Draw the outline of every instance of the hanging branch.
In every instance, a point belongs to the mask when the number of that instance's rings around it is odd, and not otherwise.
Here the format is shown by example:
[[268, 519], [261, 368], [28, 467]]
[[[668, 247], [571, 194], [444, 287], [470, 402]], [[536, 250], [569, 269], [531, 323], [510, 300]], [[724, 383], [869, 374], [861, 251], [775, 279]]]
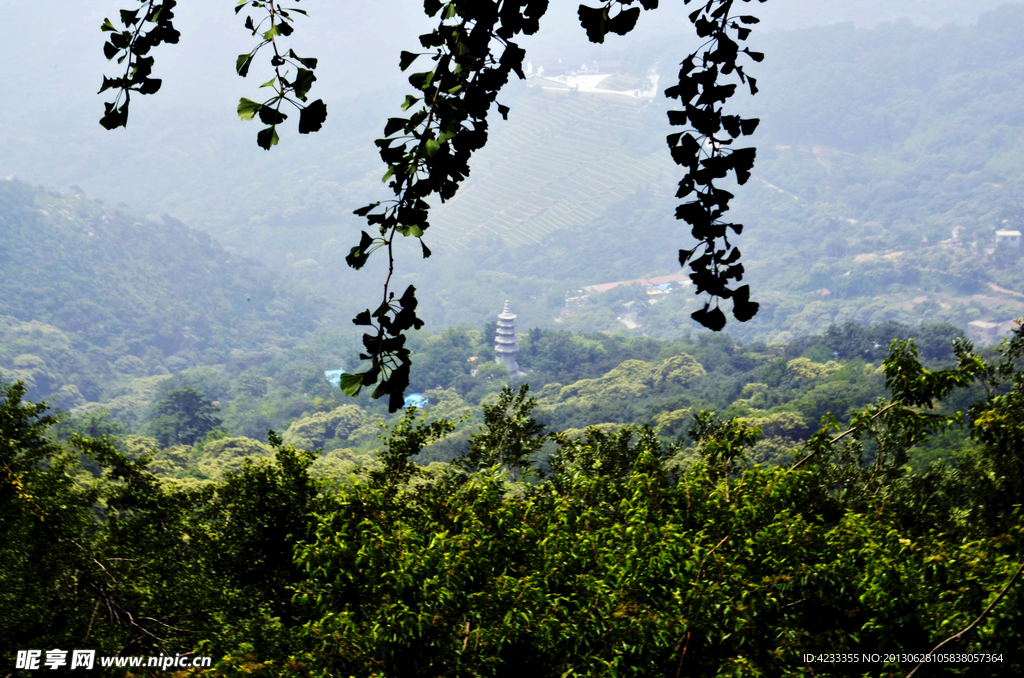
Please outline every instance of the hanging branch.
[[[468, 159], [487, 142], [487, 113], [512, 72], [525, 79], [522, 66], [525, 53], [513, 38], [536, 33], [548, 0], [424, 0], [426, 15], [439, 18], [436, 30], [419, 37], [425, 52], [401, 52], [399, 64], [404, 71], [421, 56], [430, 55], [435, 67], [408, 77], [416, 92], [406, 96], [401, 108], [410, 116], [390, 118], [376, 144], [387, 169], [384, 178], [395, 196], [354, 211], [378, 231], [375, 236], [365, 231], [345, 260], [352, 268], [361, 269], [374, 251], [386, 249], [389, 264], [380, 305], [357, 314], [352, 322], [368, 328], [360, 358], [370, 362], [365, 371], [342, 375], [340, 386], [350, 396], [373, 384], [372, 398], [388, 395], [390, 412], [401, 408], [411, 365], [405, 331], [422, 327], [413, 285], [398, 296], [392, 289], [396, 235], [419, 238], [424, 259], [432, 253], [421, 238], [429, 227], [427, 198], [436, 194], [442, 203], [452, 197], [469, 173]], [[727, 288], [729, 281], [743, 279], [740, 251], [729, 243], [728, 229], [740, 234], [743, 226], [719, 221], [733, 196], [712, 184], [732, 170], [741, 185], [748, 180], [755, 156], [754, 148], [728, 149], [735, 137], [752, 134], [759, 120], [723, 114], [719, 105], [735, 92], [736, 84], [718, 85], [719, 77], [734, 74], [755, 93], [755, 81], [736, 63], [741, 52], [757, 62], [764, 56], [737, 45], [749, 36], [755, 16], [730, 16], [734, 0], [709, 0], [688, 17], [706, 44], [683, 61], [678, 84], [665, 91], [666, 96], [681, 100], [685, 110], [669, 112], [669, 123], [687, 128], [667, 137], [674, 161], [687, 169], [676, 196], [682, 198], [696, 191], [696, 200], [679, 205], [675, 216], [690, 223], [699, 244], [691, 250], [680, 250], [680, 263], [690, 263], [697, 293], [710, 292], [711, 299], [691, 317], [715, 331], [726, 325], [717, 300], [732, 298], [734, 317], [743, 322], [755, 314], [759, 305], [749, 300], [749, 286]], [[277, 127], [288, 118], [281, 105], [287, 102], [299, 110], [299, 133], [319, 131], [328, 113], [322, 99], [305, 104], [318, 61], [281, 48], [277, 39], [294, 33], [292, 13], [305, 14], [302, 9], [281, 7], [278, 0], [238, 0], [236, 14], [247, 6], [267, 13], [258, 23], [248, 15], [244, 25], [261, 42], [236, 60], [236, 72], [245, 78], [258, 51], [269, 44], [274, 77], [260, 87], [271, 87], [274, 94], [262, 102], [241, 98], [236, 111], [243, 120], [258, 118], [267, 126], [257, 134], [257, 144], [268, 150], [279, 142]], [[154, 59], [145, 56], [154, 45], [179, 40], [171, 21], [176, 0], [140, 0], [142, 9], [120, 11], [125, 30], [120, 32], [106, 19], [101, 29], [115, 33], [103, 49], [109, 59], [128, 60], [124, 78], [104, 78], [102, 90], [120, 89], [100, 123], [109, 129], [126, 125], [131, 91], [149, 94], [158, 91], [161, 80], [149, 78]], [[601, 43], [609, 32], [624, 35], [635, 27], [641, 10], [657, 9], [659, 0], [608, 0], [597, 8], [580, 5], [577, 16], [591, 41]], [[497, 103], [498, 112], [507, 119], [509, 108]]]
[[177, 44], [180, 34], [173, 26], [173, 9], [176, 5], [176, 0], [140, 0], [142, 6], [132, 10], [120, 10], [120, 19], [126, 30], [118, 31], [108, 17], [104, 19], [100, 30], [112, 34], [103, 47], [104, 54], [109, 62], [116, 57], [118, 65], [127, 62], [123, 76], [115, 79], [104, 76], [99, 94], [111, 88], [117, 90], [114, 102], [105, 102], [105, 112], [99, 123], [108, 130], [127, 126], [131, 92], [142, 94], [155, 94], [163, 82], [150, 76], [154, 62], [153, 56], [146, 56], [152, 48], [162, 43]]
[[[607, 33], [611, 32], [620, 35], [625, 35], [635, 27], [641, 11], [639, 7], [626, 8], [636, 0], [608, 0], [603, 7], [595, 8], [580, 5], [577, 12], [581, 25], [586, 30], [589, 41], [602, 44]], [[639, 0], [641, 6], [646, 10], [658, 8], [659, 0]], [[618, 11], [612, 16], [612, 9], [617, 6]]]
[[726, 325], [726, 316], [718, 306], [721, 299], [733, 299], [733, 316], [740, 321], [747, 321], [757, 313], [759, 305], [749, 300], [749, 285], [728, 288], [729, 280], [741, 281], [744, 273], [740, 250], [729, 242], [729, 230], [740, 235], [743, 225], [721, 222], [733, 194], [714, 186], [715, 179], [724, 179], [731, 170], [739, 184], [747, 183], [755, 158], [755, 148], [729, 149], [734, 139], [754, 133], [759, 119], [743, 119], [735, 115], [723, 115], [721, 106], [736, 91], [736, 84], [720, 84], [721, 77], [735, 73], [742, 84], [747, 84], [752, 95], [757, 92], [756, 80], [746, 74], [737, 61], [741, 52], [757, 63], [763, 60], [763, 54], [739, 47], [738, 42], [746, 40], [752, 29], [745, 27], [760, 21], [754, 16], [730, 16], [734, 0], [708, 0], [705, 5], [688, 15], [700, 38], [708, 38], [703, 46], [683, 60], [678, 84], [666, 90], [666, 96], [680, 100], [685, 109], [668, 112], [670, 124], [688, 129], [667, 136], [673, 160], [688, 171], [680, 182], [676, 197], [684, 198], [696, 192], [696, 199], [682, 204], [676, 209], [676, 218], [690, 223], [692, 236], [699, 241], [693, 249], [679, 251], [679, 263], [684, 266], [689, 262], [697, 295], [707, 291], [711, 298], [691, 317], [705, 327], [717, 331]]
[[830, 440], [819, 446], [791, 467], [790, 471], [797, 469], [819, 453], [830, 448], [830, 447], [850, 434], [863, 430], [865, 426], [892, 408], [902, 404], [902, 401], [897, 400], [880, 409], [869, 418], [865, 420], [859, 421], [853, 426]]
[[[384, 130], [385, 137], [375, 142], [388, 169], [383, 178], [395, 194], [392, 200], [376, 202], [354, 211], [378, 231], [377, 237], [363, 231], [359, 242], [345, 259], [349, 266], [360, 270], [374, 251], [385, 249], [389, 263], [381, 303], [372, 314], [368, 308], [353, 319], [354, 324], [371, 328], [363, 337], [364, 351], [359, 358], [371, 361], [365, 372], [341, 375], [340, 388], [350, 395], [357, 395], [363, 386], [376, 385], [371, 397], [389, 396], [389, 409], [392, 413], [403, 405], [403, 393], [409, 382], [409, 351], [405, 346], [406, 330], [424, 325], [415, 313], [418, 302], [411, 284], [398, 299], [390, 287], [394, 271], [396, 236], [419, 238], [424, 259], [432, 254], [421, 238], [429, 227], [427, 198], [436, 194], [442, 202], [452, 197], [469, 172], [468, 158], [487, 141], [487, 112], [512, 72], [525, 79], [521, 64], [526, 52], [512, 40], [518, 33], [531, 34], [537, 30], [539, 18], [547, 8], [547, 0], [452, 0], [425, 0], [426, 15], [440, 17], [437, 29], [420, 37], [421, 46], [430, 51], [421, 53], [401, 52], [400, 67], [404, 71], [420, 57], [430, 53], [435, 65], [431, 70], [412, 74], [409, 78], [417, 96], [407, 95], [401, 108], [414, 111], [407, 118], [389, 118]], [[497, 103], [498, 112], [506, 119], [509, 109]]]
[[[294, 7], [288, 8], [279, 7], [274, 0], [240, 0], [235, 8], [236, 15], [247, 5], [267, 13], [257, 24], [248, 14], [245, 20], [245, 26], [254, 37], [259, 36], [262, 40], [250, 52], [239, 55], [236, 60], [236, 71], [240, 77], [246, 77], [256, 55], [263, 46], [269, 45], [273, 53], [270, 63], [274, 71], [274, 77], [259, 88], [272, 87], [274, 94], [261, 103], [242, 97], [237, 108], [238, 116], [244, 120], [251, 120], [258, 115], [262, 123], [269, 126], [257, 132], [257, 144], [266, 151], [279, 142], [277, 126], [286, 120], [289, 115], [281, 112], [281, 105], [286, 102], [299, 110], [299, 134], [307, 134], [320, 130], [327, 116], [327, 107], [321, 98], [305, 105], [309, 91], [316, 78], [313, 72], [317, 66], [318, 59], [299, 57], [291, 48], [285, 53], [279, 44], [277, 38], [290, 36], [294, 32], [292, 13], [306, 15], [305, 11]], [[282, 71], [282, 67], [292, 65], [296, 70], [295, 76], [290, 79], [290, 70]]]
[[977, 626], [1006, 594], [1024, 570], [1024, 562], [1021, 565], [1002, 589], [979, 616], [969, 625], [961, 631], [946, 639], [933, 648], [915, 667], [906, 677], [911, 678], [924, 664], [928, 663], [930, 657], [947, 644], [953, 642], [957, 642]]

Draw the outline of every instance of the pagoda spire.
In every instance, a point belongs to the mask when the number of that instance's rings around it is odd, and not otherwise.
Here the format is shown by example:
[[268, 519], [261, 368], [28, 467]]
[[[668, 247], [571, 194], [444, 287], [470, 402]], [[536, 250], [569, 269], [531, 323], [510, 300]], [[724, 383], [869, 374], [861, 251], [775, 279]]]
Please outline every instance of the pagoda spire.
[[495, 343], [496, 362], [504, 363], [508, 367], [510, 374], [516, 374], [520, 371], [516, 358], [518, 350], [515, 332], [515, 321], [516, 315], [512, 313], [509, 301], [507, 299], [502, 313], [498, 315]]

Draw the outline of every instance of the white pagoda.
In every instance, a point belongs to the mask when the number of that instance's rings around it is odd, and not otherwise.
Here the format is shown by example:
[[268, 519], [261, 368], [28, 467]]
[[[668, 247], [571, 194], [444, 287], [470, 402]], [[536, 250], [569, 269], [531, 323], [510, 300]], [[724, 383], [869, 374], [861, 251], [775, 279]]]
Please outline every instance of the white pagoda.
[[517, 316], [511, 312], [510, 304], [506, 299], [503, 312], [498, 315], [495, 344], [496, 361], [505, 364], [513, 375], [519, 373], [519, 367], [516, 359], [517, 349], [514, 320]]

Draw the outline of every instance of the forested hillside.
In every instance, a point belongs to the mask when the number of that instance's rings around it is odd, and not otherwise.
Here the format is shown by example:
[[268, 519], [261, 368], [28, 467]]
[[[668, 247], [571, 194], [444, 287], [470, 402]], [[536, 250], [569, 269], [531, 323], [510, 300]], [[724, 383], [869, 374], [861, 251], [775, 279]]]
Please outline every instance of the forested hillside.
[[[759, 33], [755, 47], [765, 52], [760, 94], [741, 102], [743, 112], [762, 119], [756, 136], [758, 158], [751, 182], [735, 192], [734, 211], [747, 228], [740, 238], [748, 279], [763, 304], [757, 318], [729, 330], [746, 340], [781, 341], [825, 330], [831, 323], [948, 322], [964, 328], [972, 320], [1004, 322], [1024, 313], [1024, 288], [1018, 251], [996, 251], [995, 230], [1021, 229], [1022, 110], [1024, 7], [1018, 4], [985, 14], [977, 24], [929, 29], [903, 21], [862, 29], [848, 23], [795, 31]], [[417, 284], [425, 320], [436, 327], [486, 321], [507, 297], [537, 326], [556, 327], [556, 319], [575, 331], [627, 330], [620, 317], [638, 313], [636, 333], [668, 338], [686, 323], [697, 302], [688, 294], [666, 297], [647, 309], [621, 310], [630, 299], [595, 295], [568, 314], [562, 300], [584, 286], [667, 274], [677, 270], [677, 250], [688, 243], [689, 233], [674, 220], [674, 177], [662, 139], [668, 130], [661, 101], [545, 89], [544, 79], [533, 77], [509, 91], [510, 119], [497, 126], [460, 195], [433, 215], [435, 257], [422, 263], [416, 253], [400, 258], [399, 279]], [[297, 278], [331, 290], [360, 290], [365, 278], [346, 269], [342, 259], [352, 245], [334, 220], [315, 226], [314, 209], [293, 224], [294, 237], [282, 251], [278, 234], [272, 251], [292, 253], [285, 265]], [[642, 80], [653, 65], [667, 78], [678, 44], [655, 41], [623, 50], [620, 70]], [[361, 185], [370, 197], [381, 170], [369, 169]]]
[[[751, 452], [757, 463], [777, 464], [791, 461], [794, 450], [808, 441], [824, 417], [834, 416], [845, 425], [855, 410], [886, 394], [881, 366], [892, 338], [914, 339], [929, 367], [953, 362], [952, 342], [962, 334], [949, 324], [912, 328], [891, 322], [875, 327], [833, 326], [825, 333], [788, 344], [738, 344], [727, 335], [705, 334], [668, 341], [603, 333], [588, 335], [534, 328], [520, 337], [518, 361], [525, 374], [510, 375], [506, 367], [493, 361], [493, 324], [477, 329], [458, 327], [416, 336], [411, 345], [413, 365], [410, 388], [427, 399], [428, 422], [447, 417], [457, 425], [414, 458], [420, 463], [449, 462], [466, 452], [470, 438], [483, 422], [480, 409], [492, 402], [506, 385], [528, 385], [537, 402], [533, 414], [545, 427], [577, 434], [594, 425], [605, 431], [632, 425], [648, 426], [665, 443], [682, 441], [702, 410], [743, 418], [762, 429], [764, 437]], [[127, 377], [112, 399], [76, 406], [59, 429], [64, 437], [79, 429], [92, 435], [112, 434], [120, 439], [119, 448], [133, 457], [151, 454], [163, 474], [210, 481], [239, 466], [244, 455], [270, 455], [267, 431], [273, 428], [298, 449], [321, 450], [314, 465], [315, 474], [348, 478], [358, 466], [373, 465], [381, 423], [394, 425], [403, 414], [389, 415], [383, 405], [365, 395], [348, 399], [327, 377], [327, 372], [340, 368], [351, 343], [342, 335], [320, 331], [269, 360], [250, 359], [189, 368], [172, 375]], [[966, 444], [962, 432], [913, 449], [907, 461], [918, 471]], [[965, 407], [965, 399], [942, 403], [943, 412]], [[543, 466], [551, 449], [544, 448], [533, 459]], [[684, 443], [681, 453], [685, 458], [694, 450]], [[963, 398], [979, 397], [975, 390]]]
[[0, 372], [7, 381], [24, 380], [33, 399], [56, 399], [60, 407], [69, 408], [114, 396], [128, 379], [158, 377], [203, 364], [269, 359], [314, 328], [322, 313], [322, 302], [310, 294], [285, 284], [258, 263], [229, 254], [208, 236], [171, 218], [141, 219], [93, 201], [13, 181], [0, 181], [0, 268]]
[[[631, 345], [633, 358], [609, 370], [567, 385], [548, 384], [535, 402], [525, 387], [486, 398], [481, 421], [440, 464], [419, 465], [459, 432], [458, 394], [433, 390], [435, 416], [424, 421], [413, 408], [382, 431], [380, 449], [370, 460], [337, 447], [326, 455], [294, 448], [346, 440], [368, 422], [353, 404], [301, 419], [267, 443], [209, 434], [200, 445], [162, 447], [146, 437], [66, 438], [44, 407], [25, 402], [23, 386], [0, 386], [4, 465], [0, 637], [5, 655], [85, 637], [101, 658], [177, 654], [212, 658], [212, 668], [187, 674], [212, 676], [455, 675], [670, 674], [680, 666], [697, 675], [795, 675], [810, 666], [816, 675], [904, 675], [921, 662], [937, 661], [948, 675], [1020, 675], [1022, 654], [1020, 503], [1024, 492], [1020, 425], [1024, 332], [985, 358], [958, 344], [956, 367], [926, 369], [913, 343], [894, 342], [883, 365], [789, 357], [799, 347], [732, 347], [719, 341], [686, 346]], [[745, 371], [729, 411], [748, 416], [730, 420], [691, 410], [666, 412], [655, 429], [608, 426], [549, 431], [535, 418], [590, 401], [591, 409], [686, 393], [688, 398], [714, 397], [714, 382]], [[806, 351], [869, 346], [874, 333], [838, 328]], [[807, 427], [802, 416], [879, 396], [875, 405], [849, 407], [845, 432], [835, 421]], [[599, 359], [622, 341], [564, 337]], [[165, 404], [202, 396], [186, 386], [166, 394]], [[923, 343], [949, 358], [938, 327]], [[925, 653], [947, 637], [959, 641], [931, 660]], [[835, 671], [836, 653], [852, 665]], [[558, 360], [537, 370], [566, 367]]]
[[[762, 119], [753, 141], [759, 150], [753, 177], [732, 203], [738, 218], [748, 226], [740, 241], [749, 280], [763, 307], [757, 319], [730, 330], [746, 340], [780, 341], [825, 330], [831, 322], [949, 322], [962, 327], [972, 320], [1005, 321], [1020, 315], [1022, 298], [993, 288], [1024, 294], [1017, 258], [988, 255], [996, 228], [1019, 228], [1021, 109], [1021, 3], [984, 13], [978, 22], [941, 26], [967, 11], [956, 3], [933, 4], [916, 20], [857, 27], [841, 21], [898, 10], [866, 0], [828, 18], [834, 25], [783, 31], [817, 15], [796, 2], [764, 5], [765, 20], [774, 30], [754, 31], [752, 47], [768, 55], [758, 67], [761, 93], [742, 102], [743, 111]], [[399, 280], [418, 285], [421, 314], [435, 330], [462, 323], [478, 326], [493, 317], [506, 297], [535, 325], [554, 328], [556, 318], [575, 331], [623, 330], [621, 300], [595, 297], [573, 315], [563, 315], [565, 295], [587, 285], [673, 273], [678, 247], [687, 246], [689, 235], [674, 219], [673, 174], [649, 170], [668, 162], [663, 102], [627, 106], [626, 98], [542, 91], [536, 79], [511, 83], [500, 99], [511, 107], [508, 121], [497, 120], [458, 199], [435, 213], [434, 259], [419, 262], [419, 251], [400, 252]], [[161, 155], [162, 176], [182, 178], [177, 191], [163, 194], [147, 174], [137, 196], [125, 196], [144, 213], [169, 213], [214, 235], [222, 244], [324, 292], [349, 317], [364, 306], [374, 276], [351, 273], [343, 262], [358, 230], [353, 208], [381, 196], [383, 167], [373, 153], [372, 138], [380, 135], [382, 115], [397, 114], [401, 92], [368, 89], [368, 79], [385, 68], [377, 63], [345, 80], [334, 70], [322, 76], [338, 91], [336, 118], [346, 131], [308, 145], [276, 148], [274, 166], [238, 173], [223, 164], [232, 158], [245, 167], [262, 157], [241, 151], [244, 133], [201, 108], [194, 113], [210, 123], [185, 148]], [[679, 40], [652, 32], [647, 40], [563, 55], [555, 39], [537, 46], [537, 62], [604, 63], [641, 79], [654, 66], [665, 84], [678, 60]], [[14, 118], [1, 138], [7, 157], [35, 167], [42, 157], [77, 153], [60, 174], [70, 178], [100, 141], [70, 147]], [[669, 338], [695, 308], [691, 295], [683, 294], [648, 308], [636, 332]], [[99, 185], [125, 185], [128, 163], [114, 158], [81, 181], [92, 195], [124, 195]], [[520, 224], [519, 196], [495, 193], [495, 186], [520, 186], [559, 203]], [[457, 254], [440, 245], [488, 223]], [[162, 112], [153, 134], [164, 144], [174, 112]], [[218, 167], [205, 186], [186, 167]], [[606, 156], [625, 163], [617, 174], [613, 165], [586, 166]], [[159, 152], [130, 153], [131, 163], [146, 163]], [[949, 241], [956, 226], [962, 227], [957, 244]]]

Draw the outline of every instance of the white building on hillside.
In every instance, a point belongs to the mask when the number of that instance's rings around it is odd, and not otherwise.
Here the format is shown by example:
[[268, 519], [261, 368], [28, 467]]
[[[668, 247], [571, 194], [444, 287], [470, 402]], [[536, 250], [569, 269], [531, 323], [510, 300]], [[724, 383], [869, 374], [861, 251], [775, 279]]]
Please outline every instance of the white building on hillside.
[[998, 230], [996, 233], [996, 240], [997, 246], [1004, 245], [1015, 249], [1019, 249], [1021, 245], [1021, 231], [1017, 230]]

